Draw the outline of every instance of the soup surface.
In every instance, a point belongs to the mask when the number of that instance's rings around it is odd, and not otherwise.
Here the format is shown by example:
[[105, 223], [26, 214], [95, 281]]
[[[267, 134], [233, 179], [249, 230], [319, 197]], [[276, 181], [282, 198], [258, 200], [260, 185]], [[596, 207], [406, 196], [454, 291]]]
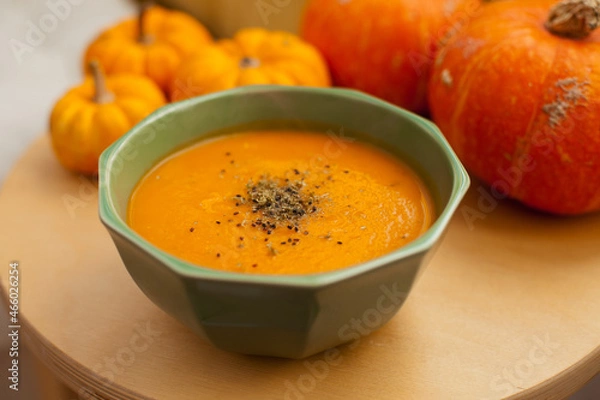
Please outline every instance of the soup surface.
[[267, 274], [303, 274], [324, 272], [350, 266], [384, 255], [414, 240], [432, 224], [434, 209], [425, 185], [411, 169], [397, 158], [373, 146], [351, 139], [313, 132], [268, 130], [245, 132], [201, 141], [170, 156], [158, 164], [139, 182], [130, 199], [128, 217], [129, 225], [148, 241], [167, 252], [197, 265], [235, 272]]

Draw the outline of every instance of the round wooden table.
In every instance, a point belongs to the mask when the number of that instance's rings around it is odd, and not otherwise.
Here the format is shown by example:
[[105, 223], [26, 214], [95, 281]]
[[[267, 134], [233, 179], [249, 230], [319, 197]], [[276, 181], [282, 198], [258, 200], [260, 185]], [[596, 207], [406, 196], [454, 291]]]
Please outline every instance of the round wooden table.
[[46, 135], [35, 142], [9, 175], [0, 194], [0, 254], [5, 265], [0, 268], [3, 296], [7, 296], [9, 261], [18, 261], [21, 336], [59, 379], [84, 398], [129, 399], [196, 399], [200, 398], [289, 399], [427, 399], [566, 398], [600, 371], [600, 214], [574, 218], [557, 218], [534, 213], [510, 201], [495, 199], [477, 181], [457, 212], [442, 243], [427, 266], [401, 311], [386, 326], [353, 344], [340, 347], [334, 358], [318, 354], [305, 360], [290, 360], [230, 354], [213, 348], [151, 303], [130, 279], [109, 236], [97, 218], [97, 187], [91, 180], [64, 171], [54, 159]]

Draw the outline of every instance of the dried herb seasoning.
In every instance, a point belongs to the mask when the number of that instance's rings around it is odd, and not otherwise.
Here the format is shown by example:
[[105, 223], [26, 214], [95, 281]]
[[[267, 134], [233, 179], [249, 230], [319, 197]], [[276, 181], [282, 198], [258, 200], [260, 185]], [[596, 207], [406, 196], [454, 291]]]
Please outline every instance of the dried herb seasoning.
[[[268, 176], [262, 176], [259, 180], [248, 182], [246, 189], [246, 197], [238, 193], [233, 199], [237, 205], [249, 203], [252, 208], [252, 212], [261, 216], [252, 221], [251, 225], [265, 231], [269, 234], [279, 226], [283, 226], [290, 230], [299, 231], [299, 225], [301, 220], [308, 215], [317, 213], [320, 209], [316, 206], [319, 202], [320, 198], [311, 192], [306, 192], [303, 177], [296, 180], [276, 178]], [[293, 169], [293, 175], [301, 175], [300, 171]]]

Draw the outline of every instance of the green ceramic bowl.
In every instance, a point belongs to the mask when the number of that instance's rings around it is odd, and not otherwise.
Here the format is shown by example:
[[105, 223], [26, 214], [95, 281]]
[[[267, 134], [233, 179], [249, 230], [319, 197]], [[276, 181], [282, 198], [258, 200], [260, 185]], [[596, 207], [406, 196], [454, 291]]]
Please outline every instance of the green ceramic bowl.
[[[103, 153], [100, 160], [99, 206], [101, 219], [110, 233], [128, 271], [141, 290], [158, 306], [218, 348], [248, 354], [302, 358], [354, 339], [385, 324], [402, 305], [427, 255], [438, 241], [469, 185], [467, 173], [436, 126], [427, 120], [373, 97], [352, 90], [273, 86], [255, 86], [236, 89], [186, 100], [163, 107], [141, 122]], [[327, 273], [300, 275], [252, 275], [220, 271], [190, 264], [157, 248], [133, 231], [125, 222], [129, 197], [138, 181], [160, 160], [182, 146], [218, 132], [222, 134], [251, 127], [271, 125], [298, 128], [330, 127], [329, 134], [357, 135], [400, 156], [423, 177], [435, 199], [438, 217], [428, 231], [408, 245], [382, 257], [357, 265]]]

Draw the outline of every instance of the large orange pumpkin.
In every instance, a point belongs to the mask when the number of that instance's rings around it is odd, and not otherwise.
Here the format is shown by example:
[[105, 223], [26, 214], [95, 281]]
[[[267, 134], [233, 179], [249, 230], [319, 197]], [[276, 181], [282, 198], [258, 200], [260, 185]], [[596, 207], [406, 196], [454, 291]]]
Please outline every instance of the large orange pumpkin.
[[185, 60], [175, 74], [171, 87], [171, 100], [175, 101], [239, 86], [257, 84], [271, 84], [294, 85], [322, 87], [330, 85], [330, 78], [326, 63], [316, 49], [293, 34], [281, 31], [270, 31], [260, 28], [248, 28], [240, 30], [232, 39], [224, 39], [213, 45], [202, 46], [191, 58]]
[[161, 7], [142, 5], [138, 16], [121, 22], [102, 33], [91, 43], [86, 52], [84, 59], [84, 68], [93, 60], [98, 60], [108, 76], [115, 73], [126, 73], [144, 75], [150, 78], [166, 92], [172, 79], [173, 74], [183, 60], [205, 44], [212, 42], [212, 38], [206, 28], [193, 18], [182, 12], [165, 9]]
[[436, 51], [450, 33], [459, 26], [470, 21], [479, 12], [480, 0], [316, 0], [310, 0], [306, 7], [301, 29], [303, 37], [318, 48], [325, 57], [329, 65], [334, 85], [356, 88], [416, 112], [427, 113], [427, 84], [431, 67]]
[[590, 32], [599, 22], [600, 0], [566, 0], [555, 6], [556, 0], [518, 0], [493, 3], [486, 6], [481, 15], [453, 37], [438, 55], [433, 72], [430, 89], [432, 116], [468, 169], [491, 186], [492, 193], [498, 198], [509, 196], [538, 209], [559, 214], [578, 214], [600, 209], [600, 31]]

